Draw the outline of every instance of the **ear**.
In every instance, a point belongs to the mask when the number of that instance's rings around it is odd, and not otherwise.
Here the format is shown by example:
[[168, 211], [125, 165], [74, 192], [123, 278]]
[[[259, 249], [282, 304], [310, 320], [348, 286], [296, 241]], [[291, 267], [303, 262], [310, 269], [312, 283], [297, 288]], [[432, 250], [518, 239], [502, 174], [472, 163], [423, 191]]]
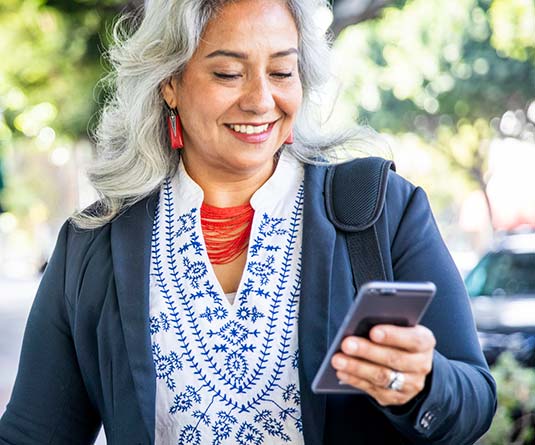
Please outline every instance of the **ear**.
[[171, 109], [177, 108], [178, 104], [178, 98], [177, 100], [178, 92], [178, 83], [176, 78], [173, 77], [161, 83], [160, 90], [163, 98], [167, 104]]

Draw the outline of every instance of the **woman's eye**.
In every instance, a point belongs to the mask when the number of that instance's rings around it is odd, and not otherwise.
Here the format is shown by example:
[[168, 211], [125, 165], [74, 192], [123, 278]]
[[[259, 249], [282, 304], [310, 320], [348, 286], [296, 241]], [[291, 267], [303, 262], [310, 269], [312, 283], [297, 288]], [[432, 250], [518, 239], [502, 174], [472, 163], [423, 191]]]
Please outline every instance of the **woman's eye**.
[[233, 80], [238, 78], [242, 76], [239, 74], [230, 74], [226, 73], [214, 72], [214, 76], [217, 78], [225, 80]]
[[282, 79], [289, 78], [293, 76], [293, 73], [291, 72], [276, 72], [271, 74], [273, 75], [271, 76]]

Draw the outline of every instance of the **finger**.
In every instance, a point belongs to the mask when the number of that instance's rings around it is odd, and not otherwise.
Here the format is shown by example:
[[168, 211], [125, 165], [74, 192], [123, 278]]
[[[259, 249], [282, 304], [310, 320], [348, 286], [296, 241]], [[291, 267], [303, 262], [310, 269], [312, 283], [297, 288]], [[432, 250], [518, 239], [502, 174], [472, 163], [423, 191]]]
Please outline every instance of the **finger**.
[[387, 387], [390, 382], [391, 370], [385, 367], [367, 361], [349, 357], [342, 354], [338, 354], [333, 357], [333, 366], [336, 370], [360, 379], [365, 380], [375, 386], [383, 388]]
[[341, 371], [337, 371], [336, 375], [340, 383], [347, 384], [366, 392], [371, 395], [374, 395], [378, 389], [368, 381], [347, 373]]
[[434, 348], [436, 344], [435, 338], [432, 332], [424, 326], [420, 325], [412, 327], [403, 327], [392, 325], [377, 325], [370, 332], [370, 338], [373, 342], [405, 350], [411, 352], [423, 352]]
[[341, 372], [337, 372], [336, 376], [340, 382], [357, 388], [365, 392], [374, 398], [381, 406], [396, 405], [401, 405], [406, 403], [414, 397], [414, 394], [410, 394], [403, 392], [378, 387], [365, 380], [352, 375]]
[[[362, 360], [349, 357], [342, 354], [338, 354], [333, 357], [333, 366], [338, 371], [369, 383], [373, 386], [383, 389], [387, 388], [391, 381], [392, 375], [392, 369]], [[404, 372], [405, 379], [402, 391], [411, 394], [417, 394], [423, 389], [425, 382], [425, 377], [424, 375], [407, 372]]]
[[342, 352], [348, 356], [355, 358], [359, 358], [382, 366], [387, 368], [405, 372], [411, 372], [426, 375], [431, 371], [432, 363], [432, 350], [424, 353], [413, 353], [387, 346], [379, 345], [363, 338], [353, 337], [348, 337], [342, 343]]

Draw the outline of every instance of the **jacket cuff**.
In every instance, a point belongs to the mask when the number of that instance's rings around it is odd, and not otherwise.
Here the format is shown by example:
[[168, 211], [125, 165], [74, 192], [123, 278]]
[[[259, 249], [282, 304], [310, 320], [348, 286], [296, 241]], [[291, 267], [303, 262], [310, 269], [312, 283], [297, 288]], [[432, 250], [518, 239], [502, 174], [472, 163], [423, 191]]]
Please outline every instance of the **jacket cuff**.
[[436, 420], [441, 418], [440, 413], [443, 406], [448, 406], [447, 397], [446, 379], [447, 370], [450, 365], [447, 359], [435, 350], [433, 358], [433, 366], [432, 371], [427, 377], [424, 389], [413, 399], [406, 404], [401, 406], [379, 407], [390, 420], [395, 425], [401, 430], [412, 429], [423, 437], [428, 437], [434, 433], [441, 423]]

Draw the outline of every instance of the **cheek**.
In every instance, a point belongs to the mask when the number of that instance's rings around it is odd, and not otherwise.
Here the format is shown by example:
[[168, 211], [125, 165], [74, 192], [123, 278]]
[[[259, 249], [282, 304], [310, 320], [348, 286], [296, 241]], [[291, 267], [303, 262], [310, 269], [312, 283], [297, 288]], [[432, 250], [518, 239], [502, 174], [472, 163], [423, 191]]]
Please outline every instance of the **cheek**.
[[292, 91], [288, 91], [284, 94], [280, 96], [279, 107], [288, 115], [294, 118], [301, 106], [303, 96], [300, 88]]
[[289, 110], [291, 110], [291, 114], [296, 114], [301, 106], [303, 98], [302, 84], [299, 78], [292, 86], [287, 92], [287, 101]]
[[302, 104], [303, 98], [303, 93], [301, 87], [295, 99], [294, 107], [295, 105], [296, 112], [299, 111], [300, 108]]
[[192, 106], [196, 108], [197, 113], [201, 119], [207, 122], [210, 121], [219, 121], [221, 117], [225, 115], [237, 102], [238, 96], [232, 91], [220, 88], [212, 88], [206, 85], [205, 87], [200, 89], [192, 101]]
[[200, 135], [207, 135], [214, 130], [214, 125], [218, 126], [222, 116], [224, 116], [229, 107], [229, 102], [220, 94], [213, 95], [205, 90], [199, 91], [197, 95], [184, 103], [186, 107], [186, 114], [185, 118], [189, 127], [193, 129]]

